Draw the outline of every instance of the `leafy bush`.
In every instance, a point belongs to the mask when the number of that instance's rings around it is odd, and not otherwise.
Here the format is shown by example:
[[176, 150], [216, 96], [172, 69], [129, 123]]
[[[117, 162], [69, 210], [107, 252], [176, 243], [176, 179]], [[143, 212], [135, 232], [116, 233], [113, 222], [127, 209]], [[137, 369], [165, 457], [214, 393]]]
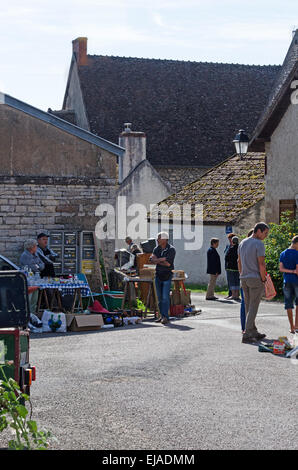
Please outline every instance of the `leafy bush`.
[[46, 431], [39, 431], [36, 422], [28, 418], [28, 411], [24, 403], [29, 400], [29, 396], [20, 392], [20, 388], [16, 382], [11, 378], [6, 377], [3, 366], [0, 365], [0, 374], [3, 378], [0, 382], [0, 432], [4, 431], [7, 427], [13, 430], [15, 434], [15, 439], [10, 440], [8, 444], [8, 450], [46, 450], [48, 447], [48, 439], [52, 437], [50, 432]]
[[271, 276], [277, 292], [277, 296], [283, 296], [283, 276], [279, 269], [279, 260], [281, 252], [288, 248], [290, 245], [293, 237], [298, 234], [298, 221], [294, 220], [290, 220], [290, 212], [284, 212], [281, 216], [281, 224], [269, 223], [270, 229], [268, 237], [264, 240], [266, 251], [266, 263], [267, 271]]

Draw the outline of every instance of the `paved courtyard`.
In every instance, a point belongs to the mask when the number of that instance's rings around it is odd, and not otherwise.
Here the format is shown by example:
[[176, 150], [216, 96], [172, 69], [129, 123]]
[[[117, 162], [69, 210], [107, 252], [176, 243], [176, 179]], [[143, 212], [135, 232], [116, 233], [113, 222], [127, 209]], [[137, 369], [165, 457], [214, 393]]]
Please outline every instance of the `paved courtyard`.
[[[298, 449], [297, 424], [298, 367], [287, 359], [259, 352], [256, 346], [241, 343], [239, 314], [240, 304], [223, 300], [206, 302], [203, 295], [193, 293], [192, 302], [202, 309], [201, 315], [171, 322], [171, 326], [163, 326], [147, 320], [140, 325], [95, 332], [35, 335], [31, 338], [31, 362], [37, 366], [37, 380], [32, 387], [33, 419], [37, 420], [39, 427], [51, 430], [58, 440], [52, 444], [52, 449], [141, 449], [152, 450], [235, 449]], [[262, 302], [257, 320], [259, 331], [266, 333], [269, 339], [288, 334], [288, 323], [282, 304]]]

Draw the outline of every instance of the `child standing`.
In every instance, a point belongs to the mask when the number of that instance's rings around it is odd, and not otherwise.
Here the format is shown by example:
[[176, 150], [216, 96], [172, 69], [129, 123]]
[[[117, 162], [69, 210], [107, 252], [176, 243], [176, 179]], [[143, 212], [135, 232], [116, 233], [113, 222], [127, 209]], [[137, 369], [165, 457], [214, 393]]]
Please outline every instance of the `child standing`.
[[[279, 268], [283, 275], [284, 279], [283, 292], [284, 292], [285, 308], [287, 312], [290, 325], [290, 333], [295, 333], [298, 329], [298, 236], [294, 236], [292, 240], [290, 247], [282, 252], [280, 256], [280, 264]], [[295, 325], [294, 322], [293, 317], [294, 299], [295, 301], [296, 308], [295, 319]]]

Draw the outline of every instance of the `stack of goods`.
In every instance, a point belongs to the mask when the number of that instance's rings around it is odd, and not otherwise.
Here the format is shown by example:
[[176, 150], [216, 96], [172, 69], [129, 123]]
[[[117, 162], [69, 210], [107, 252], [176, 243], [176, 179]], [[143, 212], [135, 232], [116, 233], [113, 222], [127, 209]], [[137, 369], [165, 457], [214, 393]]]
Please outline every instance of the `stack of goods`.
[[182, 316], [195, 315], [201, 313], [201, 309], [196, 309], [194, 305], [191, 305], [191, 291], [186, 289], [184, 283], [187, 276], [184, 271], [180, 270], [173, 270], [173, 276], [172, 280], [174, 284], [174, 288], [171, 292], [170, 303], [170, 312], [171, 316]]
[[286, 337], [279, 337], [278, 340], [273, 340], [272, 342], [264, 344], [260, 344], [258, 348], [259, 352], [269, 352], [275, 355], [291, 358], [297, 358], [298, 352], [298, 336], [296, 333], [293, 338], [289, 339]]
[[156, 269], [155, 265], [149, 266], [151, 265], [145, 265], [144, 267], [139, 270], [139, 274], [140, 278], [145, 279], [154, 279], [155, 275], [155, 271]]
[[191, 291], [189, 290], [179, 290], [174, 289], [171, 293], [170, 298], [170, 312], [172, 316], [181, 316], [190, 311], [189, 309], [194, 307], [195, 306], [191, 306]]
[[170, 312], [171, 316], [185, 316], [185, 307], [189, 307], [191, 303], [191, 290], [186, 290], [184, 285], [185, 275], [184, 271], [179, 270], [173, 271], [173, 276], [172, 280], [174, 284], [174, 288], [171, 293], [170, 300]]
[[117, 307], [115, 311], [110, 311], [104, 308], [99, 301], [95, 300], [93, 304], [89, 307], [90, 312], [93, 313], [101, 313], [103, 319], [104, 325], [104, 327], [116, 327], [123, 326], [123, 321], [122, 310], [118, 308]]

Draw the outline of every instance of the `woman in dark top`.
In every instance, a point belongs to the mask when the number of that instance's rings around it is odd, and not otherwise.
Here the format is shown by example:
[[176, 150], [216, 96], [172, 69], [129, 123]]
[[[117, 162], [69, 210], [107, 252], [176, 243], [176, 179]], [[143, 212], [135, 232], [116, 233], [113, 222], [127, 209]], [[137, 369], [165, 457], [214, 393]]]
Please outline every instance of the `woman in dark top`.
[[234, 236], [232, 239], [232, 244], [226, 253], [225, 258], [225, 263], [228, 281], [230, 287], [232, 292], [232, 299], [239, 301], [241, 300], [239, 296], [240, 286], [240, 280], [238, 266], [238, 246], [239, 242], [238, 237]]

